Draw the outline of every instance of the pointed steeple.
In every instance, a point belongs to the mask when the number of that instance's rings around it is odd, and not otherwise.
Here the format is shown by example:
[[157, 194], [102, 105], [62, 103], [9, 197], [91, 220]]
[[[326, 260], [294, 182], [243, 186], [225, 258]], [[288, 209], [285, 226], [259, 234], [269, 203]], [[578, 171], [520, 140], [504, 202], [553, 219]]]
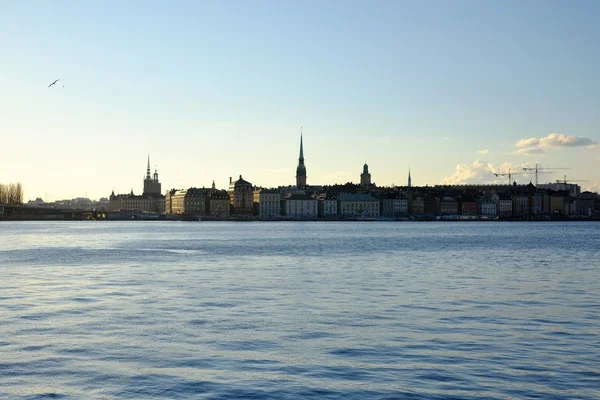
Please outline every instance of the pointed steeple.
[[302, 165], [304, 161], [303, 152], [303, 144], [302, 131], [302, 127], [301, 130], [301, 138], [300, 149], [299, 160]]
[[410, 167], [409, 165], [408, 181], [408, 186], [409, 188], [412, 187], [411, 176], [411, 172]]
[[301, 134], [300, 151], [297, 169], [296, 172], [296, 186], [299, 187], [305, 187], [306, 185], [306, 168], [304, 164], [303, 147], [302, 127], [301, 130]]
[[148, 155], [147, 168], [146, 179], [151, 179], [150, 161], [149, 156], [149, 152]]

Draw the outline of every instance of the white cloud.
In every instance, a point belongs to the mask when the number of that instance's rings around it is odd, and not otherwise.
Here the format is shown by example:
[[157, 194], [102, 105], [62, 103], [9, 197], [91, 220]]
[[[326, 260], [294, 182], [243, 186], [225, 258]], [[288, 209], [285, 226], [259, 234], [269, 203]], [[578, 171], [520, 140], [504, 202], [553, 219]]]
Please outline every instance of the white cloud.
[[586, 191], [595, 192], [600, 192], [600, 181], [596, 182], [595, 182], [589, 185], [585, 188]]
[[545, 156], [546, 154], [544, 150], [540, 148], [536, 147], [531, 147], [533, 148], [522, 148], [508, 154], [522, 155], [527, 156]]
[[530, 138], [528, 139], [520, 139], [516, 144], [517, 147], [525, 147], [538, 146], [539, 144], [539, 139], [535, 138]]
[[599, 143], [592, 139], [584, 137], [570, 135], [566, 135], [561, 133], [552, 133], [547, 136], [540, 138], [527, 138], [518, 140], [515, 146], [522, 148], [530, 148], [534, 147], [547, 148], [556, 148], [579, 147], [596, 147]]
[[445, 177], [443, 181], [444, 184], [453, 185], [480, 182], [494, 180], [495, 176], [493, 175], [496, 171], [495, 167], [490, 163], [478, 159], [472, 164], [457, 164], [454, 174]]
[[485, 150], [479, 150], [478, 153], [480, 154], [484, 154], [482, 155], [488, 154], [488, 149], [483, 149]]
[[503, 174], [510, 172], [515, 174], [511, 179], [520, 182], [528, 182], [533, 175], [523, 171], [523, 167], [530, 167], [535, 164], [529, 163], [524, 163], [515, 165], [509, 162], [506, 162], [496, 167], [491, 163], [477, 159], [473, 164], [457, 164], [454, 174], [445, 177], [442, 183], [449, 185], [472, 184], [488, 184], [499, 183], [506, 184], [508, 181], [508, 176], [503, 175], [496, 177], [494, 173]]

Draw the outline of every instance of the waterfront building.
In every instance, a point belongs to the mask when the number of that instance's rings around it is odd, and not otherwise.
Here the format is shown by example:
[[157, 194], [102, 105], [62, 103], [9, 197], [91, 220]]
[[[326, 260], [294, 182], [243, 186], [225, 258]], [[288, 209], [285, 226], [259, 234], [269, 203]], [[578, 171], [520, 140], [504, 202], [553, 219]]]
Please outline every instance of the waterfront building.
[[544, 190], [536, 190], [532, 196], [532, 200], [531, 211], [532, 215], [546, 215], [550, 214], [550, 203], [548, 193]]
[[340, 215], [348, 217], [349, 216], [357, 216], [376, 217], [380, 216], [380, 201], [368, 194], [360, 193], [362, 194], [341, 194], [338, 198], [338, 208]]
[[477, 203], [474, 199], [464, 198], [466, 199], [461, 199], [460, 204], [460, 214], [463, 215], [475, 215], [479, 214], [479, 208]]
[[458, 214], [458, 203], [454, 198], [449, 196], [444, 196], [440, 201], [440, 214], [445, 215], [453, 215]]
[[539, 184], [537, 187], [538, 189], [551, 190], [556, 192], [559, 191], [567, 191], [570, 196], [577, 198], [581, 192], [581, 188], [580, 185], [563, 182], [558, 181], [554, 183]]
[[109, 197], [109, 201], [107, 211], [113, 211], [128, 210], [152, 213], [160, 213], [164, 212], [165, 203], [164, 196], [160, 195], [153, 195], [149, 196], [139, 195], [134, 195], [132, 190], [130, 194], [123, 194], [115, 195], [114, 190]]
[[594, 204], [598, 197], [598, 193], [594, 193], [587, 191], [583, 191], [576, 200], [576, 214], [583, 216], [592, 216], [594, 211]]
[[207, 205], [207, 214], [214, 217], [223, 218], [229, 217], [230, 213], [230, 199], [229, 195], [226, 190], [219, 190], [215, 189], [213, 182], [213, 188], [208, 194], [206, 199]]
[[316, 219], [318, 216], [318, 200], [306, 194], [293, 194], [285, 199], [285, 215], [287, 218], [300, 219]]
[[478, 200], [479, 212], [479, 214], [489, 216], [496, 216], [497, 214], [497, 204], [491, 197], [487, 196]]
[[526, 194], [520, 193], [516, 193], [512, 195], [513, 205], [513, 214], [517, 216], [525, 216], [529, 215], [529, 198]]
[[565, 190], [566, 191], [557, 191], [551, 192], [550, 197], [550, 213], [553, 215], [569, 215], [570, 205], [570, 201], [569, 192]]
[[301, 132], [300, 151], [298, 165], [296, 171], [296, 185], [298, 188], [302, 188], [306, 187], [307, 183], [306, 168], [304, 163], [303, 148], [303, 140]]
[[507, 194], [498, 194], [497, 209], [497, 211], [498, 215], [507, 217], [508, 216], [512, 216], [512, 210], [513, 202], [511, 197]]
[[393, 193], [384, 195], [384, 196], [381, 202], [381, 215], [385, 217], [395, 217], [408, 214], [408, 200], [401, 195]]
[[185, 214], [185, 196], [188, 190], [183, 189], [181, 190], [177, 190], [171, 194], [170, 209], [171, 207], [171, 214]]
[[172, 189], [168, 191], [167, 191], [165, 195], [165, 206], [164, 213], [167, 214], [172, 214], [172, 196], [179, 190], [177, 189]]
[[338, 216], [337, 199], [336, 197], [330, 194], [326, 194], [324, 197], [319, 200], [319, 218], [333, 218]]
[[165, 203], [164, 196], [160, 195], [145, 196], [141, 195], [134, 195], [132, 190], [130, 194], [123, 194], [115, 195], [114, 190], [109, 197], [109, 201], [107, 211], [113, 211], [128, 210], [152, 213], [163, 213], [164, 211]]
[[427, 214], [434, 214], [432, 215], [438, 214], [439, 210], [439, 198], [432, 196], [428, 196], [423, 199], [424, 205], [424, 213]]
[[163, 213], [165, 209], [165, 197], [161, 192], [161, 185], [158, 179], [158, 174], [156, 170], [153, 179], [150, 174], [150, 161], [148, 155], [148, 161], [146, 175], [143, 181], [144, 190], [142, 195], [134, 195], [133, 190], [128, 194], [123, 194], [115, 195], [114, 189], [108, 199], [107, 211], [131, 210], [152, 213]]
[[420, 215], [424, 214], [425, 206], [424, 200], [421, 196], [416, 196], [411, 199], [409, 203], [409, 213], [410, 213], [414, 215]]
[[253, 188], [251, 183], [243, 179], [241, 174], [238, 180], [234, 181], [233, 182], [230, 176], [230, 183], [228, 192], [233, 214], [252, 214], [253, 210]]
[[258, 204], [258, 213], [259, 219], [264, 220], [275, 219], [281, 217], [281, 192], [277, 189], [271, 189], [259, 188], [254, 191], [254, 202]]
[[191, 214], [199, 216], [203, 216], [206, 215], [206, 198], [209, 192], [205, 189], [193, 188], [188, 188], [185, 194], [184, 207], [184, 214]]
[[363, 167], [363, 171], [361, 175], [360, 176], [360, 185], [364, 187], [368, 187], [371, 186], [371, 174], [370, 174], [368, 169], [368, 165], [365, 163]]

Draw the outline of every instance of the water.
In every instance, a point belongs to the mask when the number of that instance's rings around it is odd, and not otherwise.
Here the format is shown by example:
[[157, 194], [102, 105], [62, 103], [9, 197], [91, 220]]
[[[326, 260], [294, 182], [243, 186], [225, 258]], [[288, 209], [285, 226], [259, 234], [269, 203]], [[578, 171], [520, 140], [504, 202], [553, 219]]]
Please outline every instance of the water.
[[5, 223], [0, 223], [0, 398], [21, 399], [48, 398], [131, 398], [380, 399], [600, 398], [600, 223], [279, 223], [61, 222]]

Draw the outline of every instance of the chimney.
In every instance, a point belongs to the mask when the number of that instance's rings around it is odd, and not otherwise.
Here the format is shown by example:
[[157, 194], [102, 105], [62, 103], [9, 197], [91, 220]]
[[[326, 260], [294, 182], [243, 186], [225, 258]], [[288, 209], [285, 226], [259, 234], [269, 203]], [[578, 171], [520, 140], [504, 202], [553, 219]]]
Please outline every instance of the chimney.
[[232, 182], [232, 177], [230, 177], [230, 185]]

